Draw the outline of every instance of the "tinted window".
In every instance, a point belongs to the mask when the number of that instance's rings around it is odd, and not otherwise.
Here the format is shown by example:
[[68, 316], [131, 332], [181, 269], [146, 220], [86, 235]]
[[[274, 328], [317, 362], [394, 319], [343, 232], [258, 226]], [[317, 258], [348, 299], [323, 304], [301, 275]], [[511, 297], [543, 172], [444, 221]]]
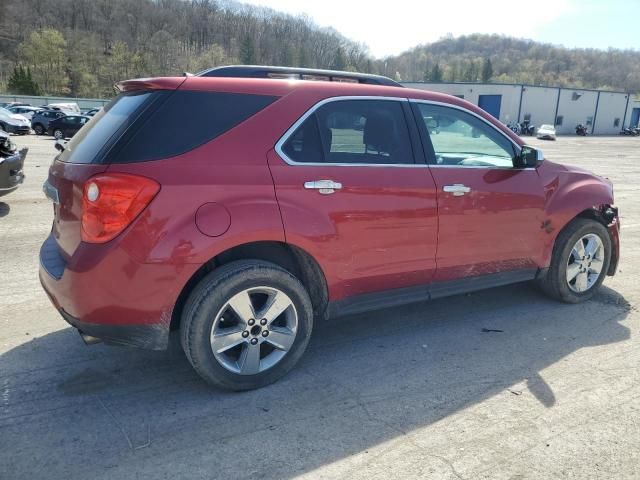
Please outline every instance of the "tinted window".
[[272, 103], [278, 97], [230, 93], [177, 91], [171, 94], [151, 115], [147, 115], [127, 133], [127, 139], [123, 141], [123, 147], [112, 154], [112, 163], [127, 163], [167, 158], [187, 152], [215, 138], [236, 126]]
[[396, 101], [360, 100], [346, 100], [327, 103], [316, 110], [289, 138], [283, 146], [284, 153], [294, 161], [307, 163], [314, 162], [360, 164], [410, 164], [414, 162], [409, 135], [401, 103]]
[[[121, 131], [136, 118], [146, 102], [150, 101], [154, 93], [148, 92], [140, 92], [142, 93], [125, 94], [118, 96], [96, 115], [67, 143], [65, 151], [58, 157], [62, 161], [73, 163], [90, 163], [99, 161], [101, 154], [109, 145], [112, 138], [116, 138]], [[64, 123], [78, 123], [73, 120], [82, 117], [70, 116], [64, 118]]]
[[476, 167], [480, 166], [493, 167], [513, 167], [513, 159], [515, 155], [514, 147], [510, 140], [485, 122], [471, 114], [461, 110], [442, 106], [421, 103], [416, 105], [417, 112], [430, 139], [434, 150], [436, 165], [454, 165], [464, 167]]

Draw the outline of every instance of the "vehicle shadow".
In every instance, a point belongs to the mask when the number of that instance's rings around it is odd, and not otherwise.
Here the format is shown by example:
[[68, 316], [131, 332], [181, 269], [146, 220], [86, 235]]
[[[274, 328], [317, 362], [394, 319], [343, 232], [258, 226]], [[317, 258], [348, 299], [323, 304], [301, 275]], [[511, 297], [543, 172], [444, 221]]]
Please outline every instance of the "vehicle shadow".
[[67, 328], [30, 341], [0, 356], [0, 446], [0, 463], [17, 478], [131, 478], [137, 472], [155, 478], [289, 478], [341, 460], [434, 423], [496, 395], [530, 395], [547, 408], [555, 407], [554, 390], [568, 386], [547, 384], [540, 372], [582, 348], [616, 343], [630, 338], [630, 330], [621, 324], [630, 309], [624, 297], [606, 287], [587, 304], [569, 305], [552, 302], [523, 284], [329, 321], [318, 326], [302, 363], [280, 382], [260, 390], [242, 393], [221, 392], [207, 387], [195, 374], [183, 356], [175, 334], [168, 352], [153, 352], [105, 346], [84, 347], [73, 329]]
[[0, 218], [7, 216], [10, 212], [11, 209], [9, 204], [0, 201]]

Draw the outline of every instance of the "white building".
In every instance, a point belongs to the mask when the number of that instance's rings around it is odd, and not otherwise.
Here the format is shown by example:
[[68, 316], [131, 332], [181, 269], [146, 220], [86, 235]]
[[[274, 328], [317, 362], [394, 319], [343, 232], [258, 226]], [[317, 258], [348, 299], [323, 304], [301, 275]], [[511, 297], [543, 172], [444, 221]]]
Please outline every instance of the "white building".
[[628, 93], [581, 89], [536, 86], [521, 84], [440, 83], [418, 83], [404, 83], [406, 87], [435, 91], [458, 96], [479, 106], [506, 124], [528, 121], [534, 125], [555, 124], [558, 134], [568, 134], [575, 133], [575, 126], [580, 123], [587, 125], [590, 134], [618, 134], [624, 126], [640, 124], [640, 98], [634, 100], [632, 95]]

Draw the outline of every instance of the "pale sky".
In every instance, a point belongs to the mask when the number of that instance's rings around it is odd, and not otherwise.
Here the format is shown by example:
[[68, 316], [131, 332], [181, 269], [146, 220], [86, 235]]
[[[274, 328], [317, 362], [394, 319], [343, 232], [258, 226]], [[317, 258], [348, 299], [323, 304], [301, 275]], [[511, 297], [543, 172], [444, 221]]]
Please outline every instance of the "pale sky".
[[434, 42], [449, 33], [455, 36], [473, 33], [497, 33], [573, 47], [598, 48], [640, 48], [640, 0], [458, 0], [420, 1], [396, 0], [388, 2], [341, 0], [242, 0], [246, 3], [264, 6], [292, 14], [306, 14], [319, 25], [333, 27], [348, 38], [367, 44], [372, 54], [377, 57], [397, 54], [419, 44]]

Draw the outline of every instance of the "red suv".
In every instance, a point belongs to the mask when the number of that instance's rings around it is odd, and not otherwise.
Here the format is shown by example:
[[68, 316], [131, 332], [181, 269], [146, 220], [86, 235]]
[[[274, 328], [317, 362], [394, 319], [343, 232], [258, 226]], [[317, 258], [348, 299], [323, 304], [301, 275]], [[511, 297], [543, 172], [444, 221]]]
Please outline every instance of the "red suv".
[[263, 386], [283, 376], [302, 357], [316, 319], [377, 309], [518, 282], [534, 281], [553, 298], [573, 304], [591, 297], [607, 275], [614, 275], [619, 257], [619, 226], [611, 182], [586, 171], [550, 162], [491, 116], [470, 103], [451, 96], [393, 86], [372, 85], [354, 76], [353, 82], [191, 77], [122, 81], [120, 95], [88, 122], [54, 160], [44, 190], [55, 204], [52, 232], [41, 248], [40, 280], [58, 312], [88, 340], [164, 350], [170, 330], [180, 328], [182, 345], [191, 364], [209, 384], [239, 391]]

